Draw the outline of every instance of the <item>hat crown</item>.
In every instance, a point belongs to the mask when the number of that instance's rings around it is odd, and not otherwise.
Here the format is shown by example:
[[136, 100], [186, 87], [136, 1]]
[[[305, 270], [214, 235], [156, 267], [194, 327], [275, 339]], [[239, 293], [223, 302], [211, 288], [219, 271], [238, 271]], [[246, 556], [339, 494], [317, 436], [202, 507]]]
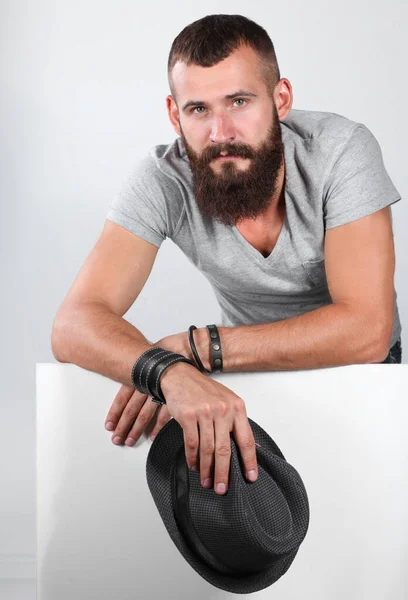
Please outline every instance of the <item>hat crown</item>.
[[218, 588], [235, 593], [251, 593], [263, 589], [278, 580], [290, 567], [307, 532], [309, 521], [309, 508], [306, 490], [298, 472], [286, 460], [276, 443], [261, 426], [248, 417], [255, 439], [259, 474], [256, 482], [250, 482], [246, 479], [240, 452], [231, 433], [231, 456], [228, 489], [225, 495], [216, 494], [213, 488], [208, 489], [201, 486], [200, 473], [191, 471], [186, 464], [183, 431], [176, 419], [171, 419], [161, 430], [151, 446], [146, 465], [146, 477], [153, 498], [167, 531], [182, 555], [199, 574]]
[[188, 470], [189, 488], [189, 516], [195, 532], [202, 543], [208, 551], [221, 565], [225, 565], [225, 572], [232, 570], [244, 574], [257, 573], [297, 550], [307, 531], [307, 522], [303, 519], [299, 518], [307, 503], [300, 478], [296, 470], [282, 458], [262, 447], [257, 449], [258, 479], [254, 482], [248, 482], [244, 475], [235, 441], [231, 437], [231, 464], [228, 491], [223, 495], [216, 494], [213, 489], [202, 488], [199, 473]]

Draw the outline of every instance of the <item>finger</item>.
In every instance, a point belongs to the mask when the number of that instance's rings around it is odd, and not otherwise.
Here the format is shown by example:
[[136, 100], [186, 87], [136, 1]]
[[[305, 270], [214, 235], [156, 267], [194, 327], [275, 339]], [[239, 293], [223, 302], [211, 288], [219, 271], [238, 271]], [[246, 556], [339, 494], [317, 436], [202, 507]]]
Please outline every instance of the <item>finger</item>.
[[168, 410], [167, 405], [163, 404], [158, 410], [156, 414], [157, 414], [157, 420], [152, 431], [149, 438], [153, 441], [157, 434], [168, 421], [172, 418]]
[[242, 459], [246, 476], [249, 481], [256, 481], [258, 474], [258, 467], [256, 453], [256, 445], [253, 433], [247, 417], [246, 410], [244, 404], [244, 409], [239, 409], [236, 413], [234, 420], [234, 425], [233, 429], [234, 437], [238, 445]]
[[228, 488], [231, 450], [230, 430], [228, 426], [228, 422], [223, 416], [215, 419], [214, 423], [215, 435], [215, 452], [214, 489], [217, 494], [225, 494]]
[[[147, 395], [137, 392], [130, 399], [125, 407], [119, 420], [114, 433], [112, 436], [112, 441], [117, 444], [123, 443], [128, 437], [129, 432], [135, 423], [136, 419], [138, 419], [138, 425], [142, 432], [144, 428], [150, 421], [156, 410], [156, 405], [152, 402], [146, 403]], [[129, 445], [133, 445], [131, 441]], [[137, 439], [132, 442], [135, 443]]]
[[123, 384], [116, 395], [109, 411], [105, 420], [105, 428], [111, 431], [114, 430], [122, 414], [124, 408], [135, 391], [134, 387]]
[[183, 423], [183, 433], [185, 450], [186, 460], [187, 464], [190, 469], [194, 466], [198, 471], [198, 453], [199, 441], [198, 424], [195, 416], [188, 416]]
[[147, 395], [144, 403], [141, 407], [131, 423], [131, 425], [127, 433], [127, 437], [125, 441], [125, 445], [131, 446], [135, 444], [154, 418], [157, 413], [158, 405], [151, 400], [151, 396]]
[[214, 424], [213, 418], [206, 417], [202, 416], [199, 420], [199, 461], [200, 477], [202, 486], [206, 488], [211, 488], [213, 484], [213, 477], [212, 477], [214, 465], [214, 451], [215, 447]]

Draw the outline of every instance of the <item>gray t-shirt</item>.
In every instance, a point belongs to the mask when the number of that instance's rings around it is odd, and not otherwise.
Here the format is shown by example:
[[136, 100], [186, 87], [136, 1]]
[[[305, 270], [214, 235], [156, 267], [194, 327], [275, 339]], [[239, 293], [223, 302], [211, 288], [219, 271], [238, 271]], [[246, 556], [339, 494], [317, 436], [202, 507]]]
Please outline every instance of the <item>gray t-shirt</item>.
[[[326, 280], [324, 257], [324, 230], [359, 219], [396, 202], [401, 199], [385, 168], [380, 147], [375, 137], [366, 126], [334, 113], [292, 109], [288, 116], [280, 122], [284, 147], [286, 213], [282, 229], [274, 249], [266, 258], [247, 241], [234, 226], [227, 226], [201, 213], [194, 199], [191, 170], [182, 140], [178, 138], [168, 145], [156, 145], [136, 165], [109, 206], [107, 218], [159, 247], [166, 237], [171, 239], [210, 282], [220, 306], [223, 326], [230, 326], [274, 322], [308, 312], [332, 302]], [[402, 333], [397, 304], [397, 295], [395, 291], [395, 313], [391, 347]]]

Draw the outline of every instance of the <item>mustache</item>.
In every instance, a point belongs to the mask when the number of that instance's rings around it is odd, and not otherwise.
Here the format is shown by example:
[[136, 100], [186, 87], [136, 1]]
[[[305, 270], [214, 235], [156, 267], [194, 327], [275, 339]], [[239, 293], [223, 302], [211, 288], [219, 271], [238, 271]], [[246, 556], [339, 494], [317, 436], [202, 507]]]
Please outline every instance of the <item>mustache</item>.
[[236, 144], [229, 143], [221, 145], [216, 145], [203, 150], [200, 160], [204, 163], [208, 163], [212, 161], [212, 160], [221, 156], [221, 152], [228, 153], [226, 154], [245, 158], [254, 158], [255, 154], [249, 145], [243, 144]]

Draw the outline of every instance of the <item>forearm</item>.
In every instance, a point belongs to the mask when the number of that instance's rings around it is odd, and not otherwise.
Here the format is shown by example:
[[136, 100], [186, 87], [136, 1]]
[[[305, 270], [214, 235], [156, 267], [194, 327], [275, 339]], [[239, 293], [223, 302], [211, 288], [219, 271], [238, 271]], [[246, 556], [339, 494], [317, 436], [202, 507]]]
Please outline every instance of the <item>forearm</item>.
[[[222, 347], [223, 363], [223, 371], [228, 372], [282, 370], [317, 368], [354, 364], [381, 362], [385, 351], [384, 336], [374, 319], [364, 318], [344, 304], [331, 304], [304, 314], [277, 322], [233, 327], [218, 327]], [[209, 369], [210, 351], [208, 335], [203, 327], [198, 334], [200, 352], [204, 365]]]
[[102, 304], [96, 303], [90, 303], [71, 310], [67, 310], [55, 319], [51, 340], [53, 354], [58, 361], [72, 363], [90, 371], [96, 372], [121, 383], [131, 386], [131, 370], [138, 357], [152, 346], [140, 331], [123, 318], [115, 314]]

